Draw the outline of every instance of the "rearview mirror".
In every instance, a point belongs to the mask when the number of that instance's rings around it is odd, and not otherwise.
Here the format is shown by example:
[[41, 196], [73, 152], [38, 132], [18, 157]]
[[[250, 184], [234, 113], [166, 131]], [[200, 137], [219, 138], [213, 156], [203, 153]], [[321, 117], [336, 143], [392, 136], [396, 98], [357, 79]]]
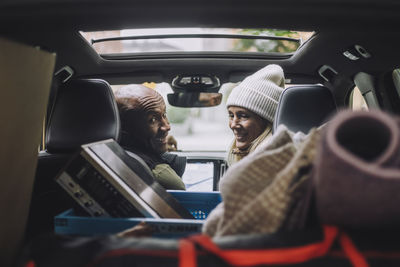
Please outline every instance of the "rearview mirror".
[[177, 93], [169, 94], [167, 95], [168, 101], [172, 106], [181, 107], [207, 107], [216, 106], [220, 104], [222, 99], [222, 94], [220, 93], [216, 93], [194, 92], [186, 92], [184, 93]]

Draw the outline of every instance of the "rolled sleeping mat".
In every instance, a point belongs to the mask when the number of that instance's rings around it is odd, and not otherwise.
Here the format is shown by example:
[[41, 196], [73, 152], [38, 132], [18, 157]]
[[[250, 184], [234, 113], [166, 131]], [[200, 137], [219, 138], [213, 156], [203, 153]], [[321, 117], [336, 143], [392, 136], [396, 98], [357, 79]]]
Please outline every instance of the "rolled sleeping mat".
[[316, 200], [317, 213], [322, 223], [354, 228], [398, 227], [400, 223], [400, 119], [375, 109], [374, 111], [340, 111], [327, 126], [323, 134], [316, 158], [313, 178]]

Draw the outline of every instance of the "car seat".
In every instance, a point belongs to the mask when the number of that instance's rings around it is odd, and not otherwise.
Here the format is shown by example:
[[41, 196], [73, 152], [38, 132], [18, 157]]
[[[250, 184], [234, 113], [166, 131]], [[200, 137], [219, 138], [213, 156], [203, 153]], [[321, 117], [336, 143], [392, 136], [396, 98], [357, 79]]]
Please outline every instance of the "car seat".
[[281, 95], [279, 101], [273, 126], [273, 131], [274, 133], [279, 125], [283, 124], [290, 130], [294, 132], [300, 131], [307, 134], [312, 127], [320, 126], [321, 125], [328, 120], [333, 113], [337, 111], [337, 108], [334, 97], [329, 89], [320, 85], [303, 85], [299, 86], [295, 86], [286, 88]]
[[120, 122], [118, 110], [111, 87], [106, 81], [97, 79], [75, 79], [59, 86], [53, 106], [49, 113], [48, 123], [46, 129], [46, 134], [45, 138], [46, 150], [39, 152], [36, 174], [31, 203], [27, 234], [28, 238], [41, 232], [53, 231], [53, 216], [59, 213], [70, 207], [70, 200], [66, 193], [53, 180], [75, 152], [77, 152], [82, 144], [89, 143], [110, 138], [118, 141], [120, 133]]

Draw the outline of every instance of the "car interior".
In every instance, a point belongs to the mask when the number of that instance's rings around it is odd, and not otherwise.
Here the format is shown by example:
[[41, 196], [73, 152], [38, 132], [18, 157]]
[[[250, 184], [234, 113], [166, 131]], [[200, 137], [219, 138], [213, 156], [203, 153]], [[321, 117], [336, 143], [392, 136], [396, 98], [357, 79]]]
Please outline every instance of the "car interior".
[[[223, 1], [137, 0], [133, 1], [115, 0], [67, 0], [54, 2], [41, 0], [3, 0], [0, 4], [0, 39], [9, 40], [55, 54], [56, 60], [42, 131], [42, 139], [38, 146], [37, 162], [28, 214], [21, 214], [23, 239], [18, 249], [44, 233], [53, 233], [55, 216], [72, 207], [71, 199], [54, 180], [63, 168], [79, 151], [81, 145], [108, 139], [119, 141], [121, 126], [114, 94], [115, 88], [130, 84], [166, 85], [170, 89], [166, 102], [177, 108], [178, 115], [195, 117], [195, 111], [211, 109], [207, 105], [221, 107], [211, 116], [227, 117], [223, 86], [239, 83], [249, 75], [269, 64], [277, 64], [284, 69], [286, 87], [280, 98], [273, 126], [274, 133], [280, 125], [285, 125], [290, 131], [308, 133], [311, 128], [321, 126], [342, 110], [381, 110], [393, 116], [400, 116], [400, 52], [398, 39], [400, 18], [398, 14], [400, 2], [388, 0], [317, 1], [313, 0], [295, 1], [290, 0], [276, 1]], [[184, 143], [184, 138], [178, 139], [178, 151], [172, 153], [187, 157], [187, 169], [209, 168], [207, 191], [219, 191], [219, 182], [228, 169], [225, 158], [227, 145], [232, 137], [222, 137], [219, 148], [205, 150], [189, 148], [179, 149], [179, 142]], [[294, 41], [296, 48], [290, 51], [244, 50], [228, 51], [201, 51], [191, 42], [189, 51], [176, 49], [185, 38], [193, 38], [197, 43], [205, 39], [228, 39], [239, 38], [236, 29], [254, 29], [277, 34], [272, 37], [262, 33], [250, 36], [249, 31], [242, 31], [244, 42], [277, 42], [291, 48]], [[279, 246], [279, 240], [297, 245], [307, 234], [300, 235], [283, 233], [279, 236], [271, 235], [270, 246]], [[240, 250], [248, 237], [242, 239], [226, 238], [218, 241], [220, 246], [227, 248], [237, 245]], [[133, 52], [122, 50], [117, 51], [107, 50], [107, 45], [116, 42], [114, 48], [130, 42], [134, 46], [145, 47]], [[333, 261], [314, 261], [312, 266], [349, 266]], [[174, 49], [153, 51], [145, 49], [162, 44], [177, 44]], [[376, 261], [377, 266], [397, 266], [399, 258], [398, 253], [392, 257], [396, 262]], [[197, 32], [201, 29], [231, 29], [229, 34]], [[398, 235], [394, 234], [384, 246], [399, 248]], [[357, 238], [368, 244], [375, 243], [365, 238], [365, 232], [353, 229]], [[368, 230], [372, 239], [381, 241], [386, 235], [376, 234], [384, 231]], [[211, 136], [204, 133], [205, 138], [195, 142], [205, 147]], [[202, 102], [202, 96], [213, 98], [216, 102]], [[196, 187], [201, 181], [188, 181], [187, 185]], [[3, 122], [6, 127], [12, 127], [13, 120]], [[178, 28], [186, 29], [185, 33], [173, 32]], [[263, 241], [252, 240], [253, 247]], [[153, 34], [150, 29], [165, 29]], [[186, 125], [188, 133], [194, 125]], [[165, 42], [169, 37], [177, 42]], [[23, 78], [25, 72], [16, 74]], [[7, 258], [2, 265], [8, 266]], [[1, 194], [7, 195], [5, 187]], [[194, 111], [184, 111], [194, 107]]]

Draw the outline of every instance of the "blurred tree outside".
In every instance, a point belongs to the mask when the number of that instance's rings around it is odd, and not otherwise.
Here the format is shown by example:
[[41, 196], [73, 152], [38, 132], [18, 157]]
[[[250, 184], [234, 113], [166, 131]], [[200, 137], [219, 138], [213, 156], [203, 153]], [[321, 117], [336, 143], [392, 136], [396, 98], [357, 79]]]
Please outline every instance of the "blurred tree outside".
[[186, 108], [181, 108], [168, 105], [167, 108], [168, 119], [170, 122], [171, 123], [178, 123], [176, 124], [184, 123], [190, 114], [190, 109]]
[[[240, 52], [267, 52], [288, 53], [295, 52], [298, 48], [301, 42], [296, 42], [284, 40], [272, 40], [243, 39], [235, 41], [234, 50]], [[298, 39], [301, 37], [299, 33], [294, 31], [283, 30], [263, 29], [242, 29], [237, 32], [239, 34], [261, 36], [267, 36], [288, 37]]]

